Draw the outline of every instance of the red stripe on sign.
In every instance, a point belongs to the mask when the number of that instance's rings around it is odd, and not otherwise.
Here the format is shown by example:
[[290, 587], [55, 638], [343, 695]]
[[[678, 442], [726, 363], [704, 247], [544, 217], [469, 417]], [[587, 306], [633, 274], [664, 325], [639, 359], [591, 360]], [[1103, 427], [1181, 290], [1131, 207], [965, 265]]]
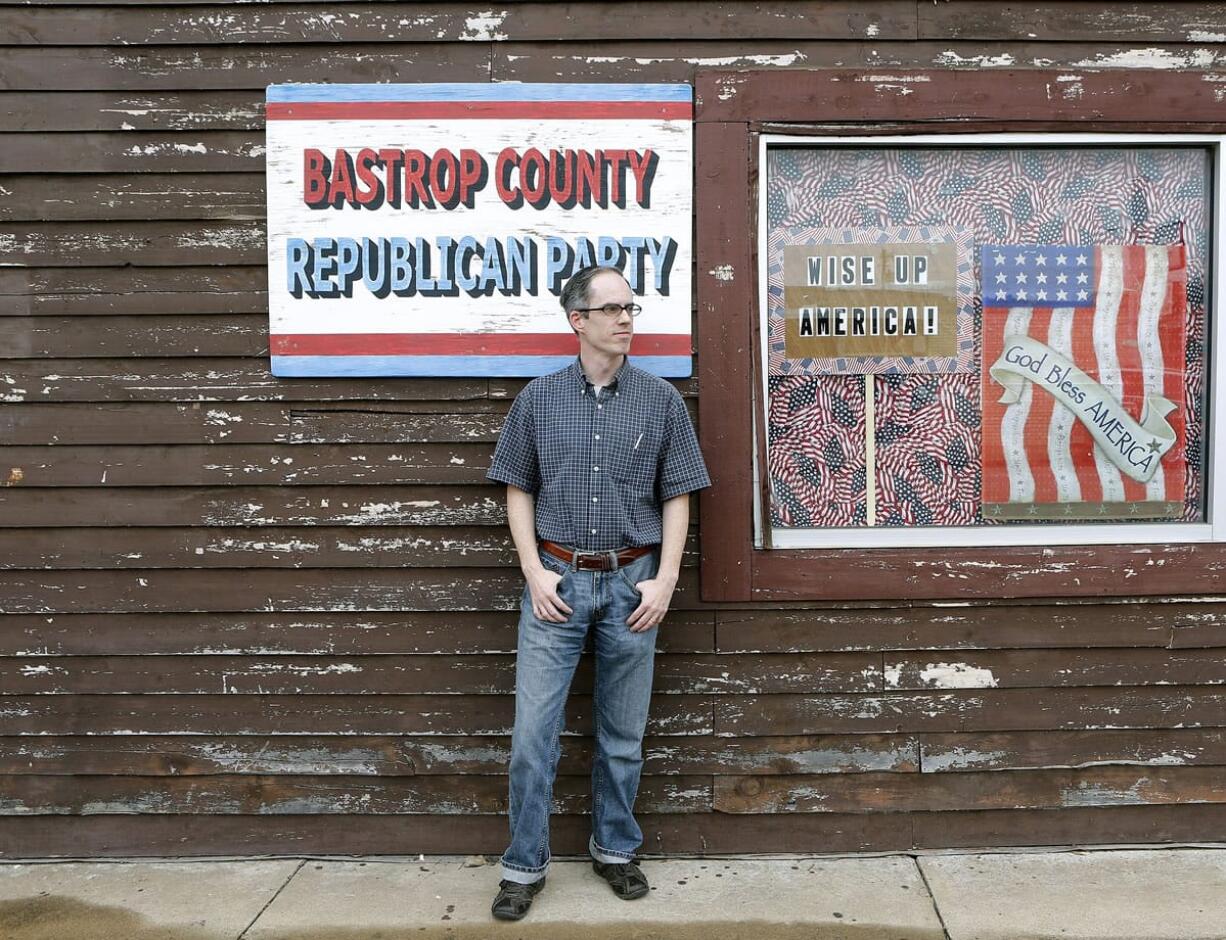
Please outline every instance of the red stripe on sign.
[[[1145, 247], [1138, 245], [1122, 246], [1124, 285], [1116, 327], [1116, 345], [1123, 391], [1121, 403], [1130, 416], [1139, 422], [1144, 402], [1144, 378], [1140, 351], [1137, 338], [1141, 301], [1141, 293], [1145, 272]], [[1125, 500], [1131, 502], [1142, 501], [1147, 498], [1146, 486], [1124, 474], [1123, 479]]]
[[[1103, 491], [1094, 456], [1095, 440], [1081, 418], [1073, 422], [1070, 437], [1070, 449], [1073, 464], [1077, 474], [1082, 501], [1096, 503], [1103, 502]], [[1074, 324], [1072, 334], [1072, 359], [1088, 376], [1096, 381], [1100, 378], [1098, 370], [1093, 334], [1093, 310], [1078, 309], [1074, 311]]]
[[1186, 405], [1184, 390], [1185, 328], [1187, 276], [1184, 246], [1172, 246], [1168, 251], [1168, 277], [1163, 305], [1158, 324], [1158, 333], [1164, 365], [1162, 394], [1178, 407], [1166, 417], [1176, 435], [1176, 442], [1162, 459], [1166, 499], [1181, 502], [1185, 501], [1186, 441], [1185, 415]]
[[[1058, 502], [1058, 493], [1056, 479], [1048, 449], [1049, 430], [1056, 400], [1051, 394], [1034, 383], [1027, 383], [1031, 401], [1023, 433], [1023, 443], [1034, 484], [1033, 502], [1042, 504]], [[1027, 334], [1043, 342], [1049, 342], [1052, 308], [1046, 307], [1033, 309]]]
[[[282, 356], [310, 356], [477, 355], [503, 356], [514, 355], [572, 355], [578, 352], [577, 336], [569, 334], [430, 333], [426, 334], [272, 334], [270, 338], [271, 354]], [[634, 336], [631, 355], [656, 355], [687, 356], [691, 354], [691, 340], [688, 334], [643, 334]]]
[[648, 119], [652, 118], [689, 120], [692, 116], [692, 105], [687, 102], [624, 101], [594, 102], [511, 102], [489, 101], [423, 102], [386, 101], [382, 102], [269, 102], [266, 106], [266, 119], [271, 120], [419, 119]]
[[1007, 308], [985, 308], [983, 318], [984, 371], [982, 378], [982, 419], [983, 449], [981, 475], [982, 502], [987, 503], [1008, 503], [1010, 494], [1007, 469], [1004, 459], [1001, 426], [1007, 407], [999, 402], [1001, 387], [991, 379], [988, 370], [1004, 353], [1004, 330], [1008, 312]]

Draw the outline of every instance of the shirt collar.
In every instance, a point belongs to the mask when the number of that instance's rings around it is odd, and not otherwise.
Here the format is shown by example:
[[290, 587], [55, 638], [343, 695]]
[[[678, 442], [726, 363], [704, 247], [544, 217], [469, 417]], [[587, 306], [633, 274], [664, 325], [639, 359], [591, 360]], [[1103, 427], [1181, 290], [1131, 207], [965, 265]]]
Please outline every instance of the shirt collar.
[[[610, 380], [605, 387], [611, 390], [618, 390], [624, 382], [628, 382], [631, 373], [629, 357], [628, 355], [624, 357], [622, 365]], [[593, 385], [587, 378], [582, 366], [581, 359], [577, 356], [570, 368], [571, 373], [583, 392]]]

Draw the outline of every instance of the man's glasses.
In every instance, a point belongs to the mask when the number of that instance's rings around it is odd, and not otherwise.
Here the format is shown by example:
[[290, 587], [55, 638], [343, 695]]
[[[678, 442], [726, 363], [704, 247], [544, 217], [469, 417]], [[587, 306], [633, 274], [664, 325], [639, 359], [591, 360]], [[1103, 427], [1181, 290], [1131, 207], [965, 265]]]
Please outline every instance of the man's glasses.
[[587, 308], [575, 308], [579, 312], [587, 314], [598, 312], [611, 319], [617, 317], [624, 311], [632, 317], [638, 317], [642, 312], [642, 307], [636, 303], [632, 303], [624, 305], [610, 303], [599, 307]]

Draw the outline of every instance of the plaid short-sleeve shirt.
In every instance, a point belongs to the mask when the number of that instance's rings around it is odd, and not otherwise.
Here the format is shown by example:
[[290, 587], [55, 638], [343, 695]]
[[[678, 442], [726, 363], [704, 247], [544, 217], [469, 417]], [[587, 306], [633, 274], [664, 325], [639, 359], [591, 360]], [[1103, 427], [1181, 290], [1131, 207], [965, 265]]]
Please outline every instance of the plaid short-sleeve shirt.
[[711, 485], [691, 421], [680, 394], [669, 383], [626, 362], [598, 396], [577, 359], [564, 370], [532, 380], [516, 398], [500, 435], [488, 479], [512, 485], [535, 495], [535, 517], [537, 537], [589, 551], [658, 544], [662, 537], [662, 501]]

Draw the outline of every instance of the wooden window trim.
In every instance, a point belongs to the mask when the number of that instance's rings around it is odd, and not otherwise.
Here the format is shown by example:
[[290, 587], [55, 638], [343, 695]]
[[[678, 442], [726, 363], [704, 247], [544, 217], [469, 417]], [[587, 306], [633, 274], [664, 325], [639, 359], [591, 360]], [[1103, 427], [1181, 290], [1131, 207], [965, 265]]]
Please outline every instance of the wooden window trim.
[[1226, 568], [1226, 543], [1028, 546], [945, 549], [766, 550], [754, 549], [752, 467], [754, 378], [757, 368], [757, 141], [760, 133], [847, 136], [1011, 132], [1121, 132], [1226, 134], [1226, 107], [1201, 73], [1044, 70], [954, 71], [895, 69], [700, 71], [696, 80], [696, 240], [700, 439], [714, 482], [700, 497], [701, 593], [704, 601], [747, 602], [1189, 594], [1213, 591]]

